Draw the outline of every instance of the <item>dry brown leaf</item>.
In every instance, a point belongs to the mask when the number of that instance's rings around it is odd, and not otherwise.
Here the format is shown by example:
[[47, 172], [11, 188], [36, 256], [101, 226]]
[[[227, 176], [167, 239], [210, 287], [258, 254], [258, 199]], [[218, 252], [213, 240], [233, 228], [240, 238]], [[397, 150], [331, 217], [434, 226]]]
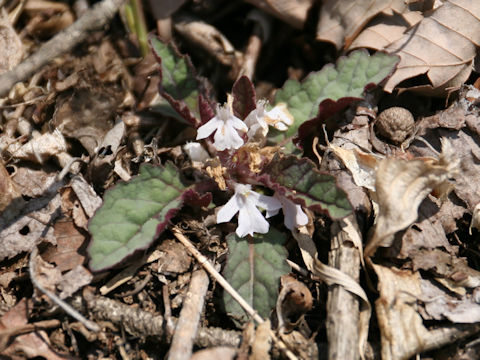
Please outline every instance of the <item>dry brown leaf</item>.
[[59, 295], [60, 299], [65, 299], [73, 295], [77, 291], [87, 285], [93, 280], [93, 276], [84, 266], [79, 265], [63, 275], [57, 286], [61, 291]]
[[351, 50], [358, 48], [368, 48], [378, 50], [383, 49], [394, 42], [401, 38], [408, 29], [421, 21], [423, 17], [421, 13], [416, 11], [411, 11], [400, 14], [394, 13], [393, 16], [387, 15], [382, 15], [378, 16], [365, 28], [361, 32], [352, 43], [348, 49]]
[[[451, 131], [443, 129], [433, 129], [427, 132], [424, 137], [428, 142], [435, 143], [440, 139], [447, 140], [455, 150], [456, 157], [461, 160], [459, 171], [453, 174], [455, 194], [463, 201], [470, 212], [473, 212], [475, 207], [480, 201], [480, 182], [476, 181], [480, 176], [480, 147], [474, 135], [473, 137], [469, 130], [464, 128], [459, 131]], [[432, 156], [433, 152], [423, 143], [415, 142], [409, 147], [409, 151], [420, 156]]]
[[64, 272], [72, 269], [79, 265], [83, 264], [86, 255], [79, 253], [80, 249], [85, 243], [86, 239], [85, 234], [82, 234], [75, 226], [72, 220], [63, 219], [56, 222], [54, 226], [54, 232], [57, 245], [46, 250], [42, 255], [45, 260], [52, 263], [55, 263], [60, 271]]
[[469, 227], [469, 233], [471, 236], [472, 232], [472, 228], [477, 228], [475, 229], [480, 230], [480, 203], [476, 205], [473, 211], [471, 223]]
[[[0, 249], [0, 260], [13, 257], [22, 252], [29, 252], [36, 246], [38, 242], [43, 240], [55, 244], [56, 240], [54, 234], [54, 230], [51, 226], [51, 222], [61, 215], [60, 209], [61, 203], [60, 195], [58, 194], [52, 197], [52, 193], [42, 198], [38, 198], [30, 200], [19, 209], [14, 209], [14, 200], [0, 216]], [[57, 183], [55, 186], [50, 187], [51, 192], [55, 192], [61, 184]]]
[[0, 10], [0, 49], [2, 49], [0, 56], [0, 73], [8, 71], [12, 69], [21, 61], [24, 52], [23, 45], [18, 35], [10, 22], [8, 15], [7, 15], [4, 6]]
[[51, 170], [47, 164], [43, 166], [26, 166], [18, 167], [12, 175], [12, 179], [22, 194], [34, 198], [43, 195], [55, 181], [57, 173], [49, 170]]
[[78, 198], [86, 214], [89, 218], [93, 217], [96, 210], [100, 207], [102, 203], [102, 199], [98, 196], [90, 184], [89, 185], [81, 175], [77, 175], [71, 179], [71, 186]]
[[374, 234], [365, 249], [365, 257], [369, 257], [374, 254], [378, 246], [388, 247], [392, 244], [394, 234], [410, 225], [417, 219], [419, 206], [426, 196], [435, 189], [443, 189], [449, 186], [448, 179], [458, 172], [459, 162], [449, 141], [442, 141], [443, 150], [438, 159], [409, 161], [395, 158], [386, 158], [380, 162], [376, 175], [376, 199], [379, 205], [379, 213], [377, 217]]
[[0, 161], [0, 195], [1, 193], [0, 200], [0, 213], [4, 211], [5, 208], [10, 204], [12, 200], [21, 196], [21, 193], [18, 191], [16, 186], [5, 167], [2, 161]]
[[[2, 355], [14, 358], [20, 354], [28, 358], [41, 357], [52, 360], [65, 360], [65, 356], [57, 353], [50, 347], [48, 336], [46, 332], [42, 330], [34, 332], [14, 337], [11, 343], [5, 344], [9, 347], [0, 349]], [[27, 300], [24, 298], [14, 306], [11, 310], [4, 314], [0, 320], [0, 333], [4, 330], [8, 329], [10, 331], [16, 328], [22, 327], [28, 323]], [[0, 335], [0, 347], [3, 347], [1, 343], [3, 340]]]
[[461, 286], [467, 288], [475, 288], [480, 286], [480, 272], [469, 267], [466, 258], [462, 258], [448, 253], [439, 249], [427, 250], [422, 249], [410, 254], [414, 271], [420, 269], [432, 272], [436, 275], [438, 281], [442, 281], [439, 279], [444, 279], [452, 284], [446, 287]]
[[[115, 159], [117, 158], [117, 154], [126, 131], [125, 123], [120, 119], [111, 130], [108, 131], [102, 141], [99, 145], [97, 154], [89, 165], [88, 172], [89, 177], [96, 186], [103, 185], [108, 178], [114, 166]], [[87, 212], [90, 218], [92, 216]]]
[[288, 348], [294, 349], [298, 359], [319, 359], [319, 352], [318, 345], [313, 337], [311, 338], [307, 338], [299, 331], [294, 330], [294, 331], [282, 335], [281, 338]]
[[[450, 295], [430, 280], [421, 279], [422, 296], [421, 300], [422, 306], [425, 311], [421, 316], [426, 320], [443, 320], [447, 319], [454, 323], [471, 323], [480, 322], [480, 304], [477, 303], [473, 297], [465, 294], [458, 294], [455, 296]], [[442, 282], [442, 286], [446, 283]]]
[[64, 94], [60, 95], [57, 101], [52, 123], [64, 136], [74, 138], [78, 140], [92, 157], [98, 148], [102, 143], [105, 135], [112, 127], [112, 118], [121, 101], [120, 94], [114, 94], [98, 89], [90, 89], [80, 88], [75, 90], [73, 94]]
[[375, 190], [375, 171], [382, 157], [379, 156], [372, 153], [366, 153], [357, 149], [345, 149], [331, 144], [330, 147], [335, 154], [335, 155], [339, 157], [343, 163], [352, 174], [354, 181], [357, 186], [361, 186], [373, 191]]
[[417, 311], [417, 300], [422, 299], [421, 279], [419, 273], [406, 270], [399, 270], [395, 268], [389, 268], [378, 265], [372, 264], [379, 281], [378, 289], [381, 296], [376, 301], [376, 310], [381, 336], [381, 354], [383, 360], [394, 360], [407, 359], [416, 354], [443, 346], [478, 331], [478, 325], [447, 327], [441, 327], [431, 330], [427, 329], [423, 323], [423, 319]]
[[458, 89], [468, 78], [471, 72], [473, 60], [476, 55], [476, 46], [480, 46], [480, 2], [467, 0], [450, 0], [445, 2], [430, 15], [426, 17], [414, 27], [407, 31], [401, 38], [384, 49], [389, 53], [399, 55], [401, 59], [394, 74], [387, 80], [384, 89], [390, 93], [402, 81], [425, 73], [432, 84], [417, 86], [417, 90], [434, 95], [443, 96], [453, 89]]
[[278, 326], [279, 332], [290, 331], [298, 324], [302, 317], [306, 312], [310, 311], [313, 305], [313, 299], [310, 291], [306, 285], [289, 275], [285, 275], [281, 277], [281, 290], [277, 298], [276, 309], [278, 321]]
[[45, 0], [32, 0], [25, 3], [24, 12], [30, 19], [29, 23], [27, 26], [27, 30], [37, 36], [49, 37], [54, 35], [69, 26], [76, 20], [70, 8], [67, 4]]
[[451, 254], [456, 254], [456, 248], [449, 243], [444, 229], [440, 220], [436, 215], [439, 211], [439, 207], [432, 201], [428, 199], [422, 202], [419, 208], [419, 219], [403, 233], [402, 236], [401, 248], [393, 250], [396, 254], [395, 257], [404, 259], [409, 258], [411, 259], [418, 250], [422, 249], [431, 250], [437, 248], [444, 249]]
[[27, 160], [41, 164], [45, 161], [54, 156], [67, 151], [67, 146], [64, 138], [60, 132], [56, 131], [52, 133], [46, 133], [38, 136], [34, 136], [32, 139], [11, 154], [17, 159]]
[[383, 13], [391, 15], [394, 12], [401, 13], [405, 12], [408, 6], [404, 0], [328, 0], [323, 2], [321, 9], [320, 18], [317, 29], [317, 40], [331, 42], [335, 45], [337, 49], [348, 48], [351, 43], [367, 23], [377, 15]]
[[295, 28], [302, 29], [307, 18], [308, 12], [315, 1], [309, 0], [245, 0], [264, 11], [280, 19]]

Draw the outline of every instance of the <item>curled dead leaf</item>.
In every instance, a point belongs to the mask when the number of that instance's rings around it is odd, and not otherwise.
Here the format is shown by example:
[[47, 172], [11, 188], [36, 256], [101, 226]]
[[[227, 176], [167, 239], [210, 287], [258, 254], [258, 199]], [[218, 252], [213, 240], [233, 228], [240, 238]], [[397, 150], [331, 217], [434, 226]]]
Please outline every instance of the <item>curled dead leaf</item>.
[[284, 275], [281, 279], [282, 287], [277, 300], [276, 308], [280, 332], [282, 333], [284, 328], [288, 332], [301, 321], [302, 316], [312, 308], [313, 304], [313, 299], [310, 291], [305, 284], [288, 275]]
[[460, 161], [455, 155], [454, 150], [448, 140], [442, 140], [442, 152], [437, 159], [432, 158], [420, 160], [420, 159], [408, 161], [396, 158], [387, 158], [381, 161], [376, 172], [376, 197], [379, 207], [379, 213], [377, 217], [375, 231], [365, 250], [365, 257], [369, 257], [374, 254], [378, 246], [387, 247], [391, 246], [395, 233], [406, 228], [418, 218], [418, 207], [427, 195], [436, 190], [441, 197], [452, 188], [449, 180], [459, 169]]

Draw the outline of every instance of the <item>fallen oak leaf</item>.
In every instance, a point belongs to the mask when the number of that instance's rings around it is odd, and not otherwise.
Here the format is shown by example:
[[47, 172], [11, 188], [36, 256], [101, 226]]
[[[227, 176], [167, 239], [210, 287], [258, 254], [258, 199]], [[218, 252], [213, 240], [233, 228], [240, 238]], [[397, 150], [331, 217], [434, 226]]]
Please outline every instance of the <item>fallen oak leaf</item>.
[[374, 233], [364, 251], [365, 258], [371, 257], [379, 246], [390, 247], [395, 233], [408, 227], [418, 218], [418, 209], [420, 204], [428, 194], [435, 190], [439, 194], [443, 196], [452, 188], [448, 180], [458, 171], [461, 162], [455, 155], [454, 150], [448, 141], [442, 139], [442, 152], [437, 159], [432, 158], [420, 159], [408, 161], [396, 158], [387, 158], [381, 161], [376, 172], [375, 193], [379, 209]]
[[399, 39], [384, 49], [389, 53], [399, 55], [401, 59], [394, 74], [387, 80], [384, 90], [390, 93], [402, 81], [425, 73], [430, 80], [431, 84], [414, 87], [418, 91], [427, 92], [441, 97], [450, 89], [456, 89], [467, 80], [472, 70], [472, 64], [476, 54], [476, 48], [480, 43], [480, 3], [475, 1], [455, 0], [444, 1], [431, 15], [426, 17], [414, 27], [410, 29]]
[[320, 20], [318, 24], [316, 38], [322, 41], [328, 41], [334, 44], [339, 51], [342, 47], [348, 48], [357, 35], [370, 20], [380, 13], [391, 15], [395, 13], [405, 13], [408, 9], [408, 4], [402, 0], [328, 0], [323, 3], [320, 12]]

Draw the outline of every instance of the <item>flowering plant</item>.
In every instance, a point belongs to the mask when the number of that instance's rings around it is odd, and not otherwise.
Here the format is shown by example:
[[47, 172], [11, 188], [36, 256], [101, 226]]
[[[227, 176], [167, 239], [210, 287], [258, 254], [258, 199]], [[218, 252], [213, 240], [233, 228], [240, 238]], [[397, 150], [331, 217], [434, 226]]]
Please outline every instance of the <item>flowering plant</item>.
[[[390, 72], [396, 61], [383, 54], [370, 57], [366, 52], [354, 52], [340, 64], [338, 70], [328, 66], [301, 82], [290, 80], [277, 93], [271, 105], [265, 99], [257, 99], [254, 86], [247, 77], [240, 77], [234, 84], [225, 104], [220, 104], [212, 98], [187, 57], [179, 54], [174, 46], [164, 44], [152, 37], [151, 44], [161, 68], [159, 91], [164, 100], [157, 109], [160, 113], [188, 124], [196, 129], [196, 134], [183, 147], [188, 162], [177, 152], [172, 162], [167, 160], [161, 167], [142, 163], [138, 175], [127, 183], [119, 183], [105, 193], [103, 204], [88, 224], [93, 239], [89, 246], [90, 268], [95, 271], [112, 267], [139, 250], [145, 249], [174, 221], [185, 206], [202, 218], [215, 211], [215, 220], [221, 230], [228, 230], [236, 218], [235, 233], [224, 236], [231, 253], [224, 273], [234, 286], [248, 292], [256, 287], [251, 284], [242, 287], [243, 273], [236, 268], [246, 260], [256, 276], [248, 276], [251, 282], [261, 281], [259, 288], [272, 290], [267, 299], [259, 301], [257, 311], [266, 317], [274, 305], [279, 277], [289, 270], [285, 261], [287, 254], [282, 246], [289, 232], [310, 222], [307, 213], [324, 212], [335, 220], [347, 215], [353, 210], [345, 192], [337, 185], [335, 176], [320, 171], [312, 160], [293, 149], [292, 138], [298, 136], [296, 144], [307, 145], [325, 118], [343, 109], [362, 95], [365, 86], [381, 81]], [[235, 313], [234, 306], [225, 299], [227, 311]], [[255, 300], [254, 294], [243, 293], [244, 297]], [[277, 215], [283, 213], [283, 226]], [[186, 181], [192, 174], [195, 182]]]

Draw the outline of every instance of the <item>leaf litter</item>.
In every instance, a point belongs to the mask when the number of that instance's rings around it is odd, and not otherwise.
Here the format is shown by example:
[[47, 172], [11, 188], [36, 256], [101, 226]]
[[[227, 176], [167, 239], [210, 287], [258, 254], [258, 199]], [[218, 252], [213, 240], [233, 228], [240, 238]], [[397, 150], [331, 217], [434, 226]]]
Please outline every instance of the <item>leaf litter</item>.
[[[478, 109], [479, 93], [474, 84], [463, 85], [472, 72], [478, 29], [475, 5], [452, 0], [430, 7], [426, 3], [325, 1], [317, 23], [317, 40], [332, 42], [337, 49], [371, 48], [399, 56], [359, 51], [340, 57], [334, 52], [320, 56], [302, 29], [296, 39], [287, 31], [278, 31], [287, 40], [280, 44], [272, 37], [261, 37], [266, 63], [269, 55], [302, 44], [301, 52], [284, 57], [291, 62], [281, 70], [258, 61], [254, 82], [242, 75], [242, 44], [223, 35], [226, 57], [216, 56], [205, 41], [197, 43], [180, 29], [169, 46], [155, 36], [149, 38], [151, 53], [141, 60], [136, 36], [124, 37], [128, 23], [117, 19], [109, 37], [99, 31], [83, 45], [39, 70], [32, 79], [21, 79], [0, 102], [2, 113], [1, 149], [0, 282], [1, 355], [54, 358], [61, 356], [142, 358], [163, 354], [190, 327], [186, 352], [174, 346], [169, 358], [185, 358], [193, 349], [206, 348], [208, 357], [219, 351], [226, 356], [309, 358], [324, 357], [404, 359], [423, 353], [434, 358], [448, 345], [459, 354], [479, 347], [468, 340], [479, 332], [478, 209], [480, 202], [477, 184], [480, 157]], [[267, 209], [268, 233], [240, 239], [234, 234], [238, 217], [217, 225], [217, 212], [231, 198], [235, 184], [247, 184], [263, 197], [280, 197], [308, 215], [308, 225], [285, 221], [289, 213], [285, 206], [280, 217]], [[72, 23], [72, 11], [67, 5], [57, 9], [61, 17], [45, 23], [45, 8], [26, 8], [16, 24], [14, 6], [9, 4], [9, 22], [0, 38], [14, 37], [13, 47], [20, 41], [42, 41], [32, 33], [49, 37]], [[257, 120], [262, 131], [238, 132], [236, 149], [218, 149], [208, 136], [197, 144], [195, 128], [207, 124], [225, 98], [228, 110], [252, 129]], [[171, 230], [176, 224], [206, 258], [199, 262], [212, 264], [253, 308], [254, 313], [240, 307], [232, 294], [220, 290], [220, 275], [212, 270], [212, 283], [194, 291], [199, 266], [183, 243], [173, 239]], [[267, 13], [296, 28], [304, 26], [310, 2], [284, 2], [233, 4], [226, 12], [260, 9], [260, 19]], [[60, 312], [48, 313], [53, 293], [103, 328], [100, 333]], [[414, 96], [384, 93], [380, 90], [411, 90], [450, 98], [440, 105], [434, 101], [421, 108]], [[257, 119], [261, 113], [274, 114], [277, 106], [292, 119], [270, 129]], [[210, 2], [204, 1], [178, 8], [201, 17], [212, 11]], [[193, 316], [181, 315], [191, 297], [200, 307]], [[0, 60], [10, 69], [18, 63], [21, 50]], [[442, 57], [440, 52], [451, 50], [451, 46], [460, 46], [455, 59]], [[390, 112], [386, 130], [379, 129], [383, 109]], [[447, 12], [470, 12], [463, 24]], [[228, 26], [213, 20], [210, 29], [229, 32]], [[424, 73], [429, 83], [402, 81]], [[398, 119], [409, 111], [415, 123], [404, 124]], [[33, 275], [25, 276], [29, 259], [36, 263]], [[444, 28], [433, 33], [432, 19]], [[340, 310], [346, 304], [353, 308], [345, 315]], [[353, 346], [342, 347], [342, 337]], [[253, 43], [257, 33], [243, 41]], [[228, 69], [211, 66], [218, 61]], [[36, 51], [27, 45], [22, 51]], [[18, 37], [22, 25], [27, 29]]]

